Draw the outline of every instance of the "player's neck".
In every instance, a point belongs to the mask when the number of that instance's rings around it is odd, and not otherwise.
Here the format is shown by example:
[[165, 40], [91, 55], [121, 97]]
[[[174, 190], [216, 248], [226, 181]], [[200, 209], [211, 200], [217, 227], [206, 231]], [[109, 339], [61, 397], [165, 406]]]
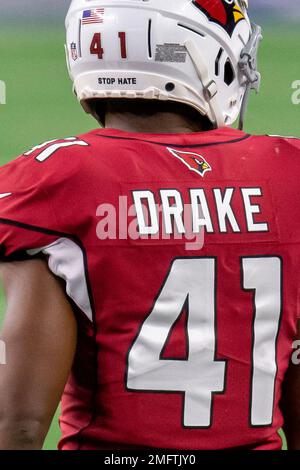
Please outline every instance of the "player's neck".
[[162, 134], [167, 133], [172, 133], [176, 134], [181, 133], [190, 133], [204, 131], [199, 121], [196, 122], [186, 117], [179, 114], [168, 112], [156, 113], [152, 115], [138, 115], [128, 112], [123, 113], [113, 112], [107, 112], [105, 120], [105, 127], [108, 128], [118, 129], [126, 132]]

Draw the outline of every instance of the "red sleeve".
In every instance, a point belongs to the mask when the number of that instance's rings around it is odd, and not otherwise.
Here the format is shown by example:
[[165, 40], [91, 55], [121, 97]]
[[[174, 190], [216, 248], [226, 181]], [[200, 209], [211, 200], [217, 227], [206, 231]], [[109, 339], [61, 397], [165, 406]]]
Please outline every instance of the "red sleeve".
[[[27, 255], [29, 250], [36, 249], [46, 246], [63, 237], [72, 238], [71, 220], [75, 225], [79, 223], [75, 216], [69, 213], [63, 214], [67, 209], [67, 204], [72, 196], [71, 192], [80, 170], [80, 150], [79, 141], [74, 139], [75, 143], [70, 142], [71, 138], [64, 141], [55, 141], [59, 144], [49, 143], [45, 145], [37, 146], [35, 150], [28, 152], [15, 160], [0, 168], [0, 243], [2, 259], [12, 257], [22, 258]], [[53, 145], [61, 146], [52, 154]], [[70, 221], [70, 224], [63, 224], [62, 220]], [[46, 150], [50, 154], [47, 158]], [[62, 147], [62, 143], [67, 147]]]
[[55, 214], [52, 208], [51, 200], [48, 189], [43, 178], [39, 179], [34, 177], [34, 174], [30, 172], [29, 163], [24, 157], [19, 157], [18, 159], [2, 167], [0, 171], [0, 237], [1, 255], [6, 258], [15, 255], [22, 257], [27, 253], [27, 250], [44, 246], [54, 241], [56, 237], [55, 232], [57, 228], [57, 224]]
[[90, 296], [88, 274], [86, 267], [86, 255], [83, 241], [87, 218], [91, 206], [90, 202], [85, 199], [85, 195], [93, 194], [92, 190], [87, 192], [89, 175], [82, 166], [82, 162], [87, 160], [88, 143], [78, 140], [72, 145], [63, 147], [60, 143], [67, 144], [70, 139], [60, 142], [57, 151], [53, 148], [39, 146], [33, 151], [23, 155], [6, 165], [0, 168], [0, 256], [2, 260], [26, 259], [39, 254], [47, 257], [49, 267], [52, 272], [66, 282], [66, 293], [86, 315], [91, 321], [93, 316]]

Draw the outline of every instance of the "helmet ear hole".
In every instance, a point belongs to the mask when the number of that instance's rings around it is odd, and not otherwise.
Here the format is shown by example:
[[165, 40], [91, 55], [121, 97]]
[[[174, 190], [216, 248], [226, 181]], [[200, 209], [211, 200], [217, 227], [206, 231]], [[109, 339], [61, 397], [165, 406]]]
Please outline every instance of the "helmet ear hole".
[[224, 81], [226, 85], [230, 86], [234, 80], [235, 76], [234, 68], [233, 67], [231, 62], [229, 58], [228, 58], [225, 64], [224, 69]]
[[168, 82], [165, 86], [165, 88], [167, 92], [171, 92], [174, 91], [175, 87], [175, 84], [171, 82]]

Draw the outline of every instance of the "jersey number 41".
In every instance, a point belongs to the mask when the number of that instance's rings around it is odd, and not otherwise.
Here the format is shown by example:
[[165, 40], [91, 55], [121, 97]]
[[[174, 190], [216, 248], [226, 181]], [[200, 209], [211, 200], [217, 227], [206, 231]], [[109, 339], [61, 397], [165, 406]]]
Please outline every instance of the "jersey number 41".
[[[134, 391], [150, 391], [164, 393], [184, 393], [183, 427], [211, 427], [213, 417], [213, 393], [225, 393], [226, 361], [216, 359], [217, 338], [216, 311], [216, 272], [217, 260], [213, 258], [182, 258], [174, 261], [151, 312], [143, 324], [128, 354], [127, 389]], [[277, 371], [276, 354], [276, 345], [282, 309], [281, 280], [282, 266], [280, 257], [253, 257], [241, 259], [242, 289], [253, 291], [253, 303], [255, 311], [253, 329], [250, 404], [250, 420], [252, 426], [267, 426], [272, 424], [273, 414], [275, 383]], [[173, 327], [186, 304], [188, 311], [187, 331], [188, 345], [188, 360], [162, 359], [161, 355]]]

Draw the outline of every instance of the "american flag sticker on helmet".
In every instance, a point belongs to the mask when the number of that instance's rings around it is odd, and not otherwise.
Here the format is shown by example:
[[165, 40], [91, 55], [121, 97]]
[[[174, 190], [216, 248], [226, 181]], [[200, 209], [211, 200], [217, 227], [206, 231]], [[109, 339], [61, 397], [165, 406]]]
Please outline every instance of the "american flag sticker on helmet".
[[104, 19], [104, 8], [96, 8], [98, 9], [85, 10], [83, 11], [82, 18], [82, 25], [95, 24], [103, 23]]

